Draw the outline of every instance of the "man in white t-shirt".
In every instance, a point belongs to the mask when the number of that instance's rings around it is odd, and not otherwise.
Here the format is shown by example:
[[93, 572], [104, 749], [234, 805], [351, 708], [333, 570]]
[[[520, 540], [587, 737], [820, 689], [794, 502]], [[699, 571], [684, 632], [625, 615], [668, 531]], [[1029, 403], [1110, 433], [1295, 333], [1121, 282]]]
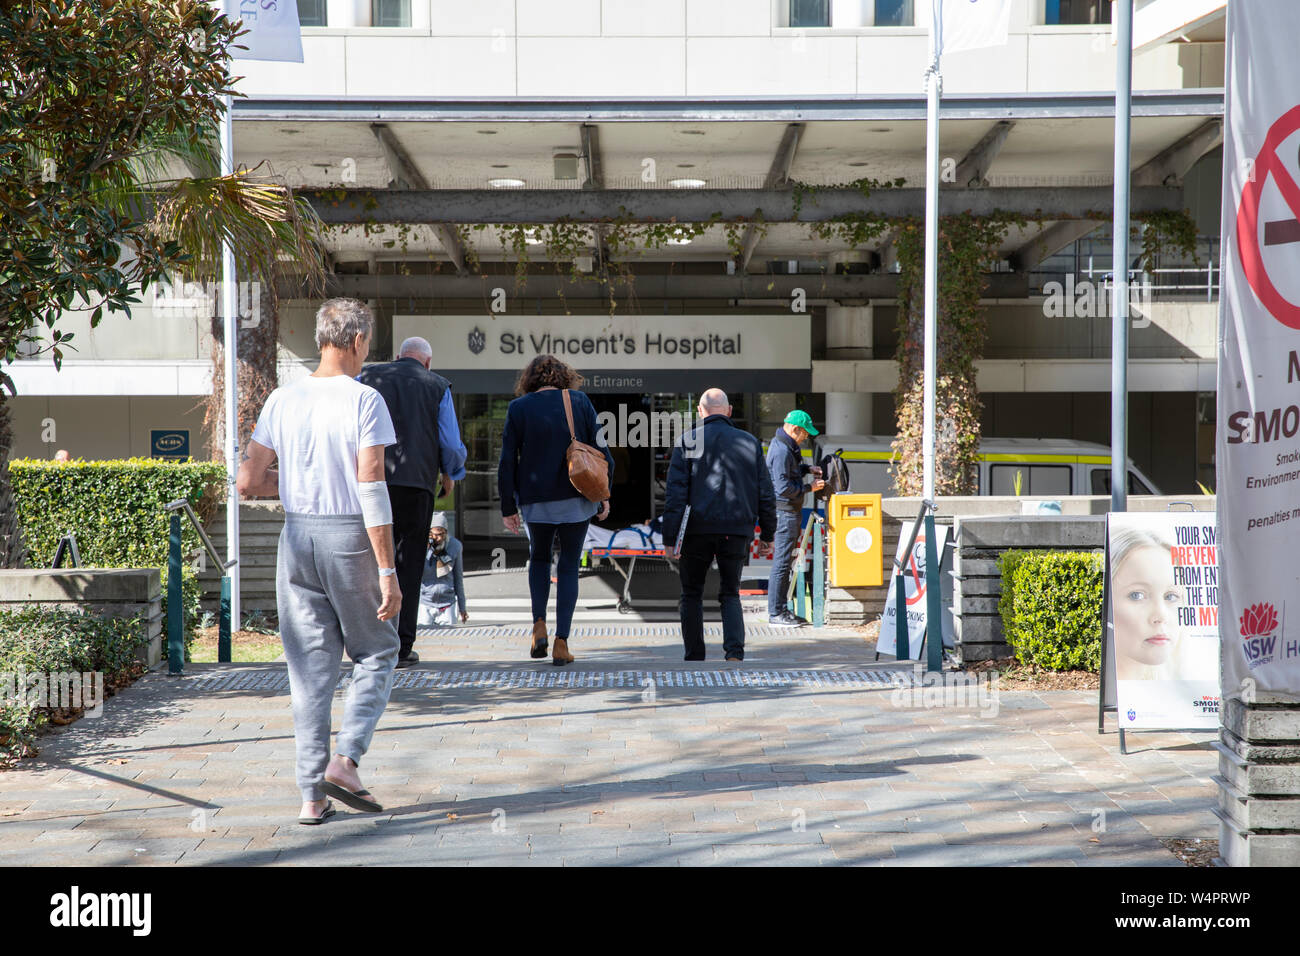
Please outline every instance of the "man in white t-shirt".
[[[354, 299], [331, 299], [318, 309], [315, 339], [322, 357], [314, 374], [273, 391], [266, 400], [237, 478], [241, 496], [279, 496], [287, 517], [278, 545], [276, 587], [280, 634], [289, 671], [297, 756], [296, 773], [304, 804], [298, 822], [314, 826], [335, 814], [327, 794], [358, 810], [377, 812], [383, 808], [361, 784], [357, 769], [388, 701], [400, 642], [394, 622], [402, 601], [395, 574], [392, 524], [384, 473], [384, 448], [396, 441], [387, 405], [377, 391], [354, 380], [368, 353], [375, 320], [366, 304]], [[354, 664], [342, 724], [330, 757], [331, 705], [345, 649]]]

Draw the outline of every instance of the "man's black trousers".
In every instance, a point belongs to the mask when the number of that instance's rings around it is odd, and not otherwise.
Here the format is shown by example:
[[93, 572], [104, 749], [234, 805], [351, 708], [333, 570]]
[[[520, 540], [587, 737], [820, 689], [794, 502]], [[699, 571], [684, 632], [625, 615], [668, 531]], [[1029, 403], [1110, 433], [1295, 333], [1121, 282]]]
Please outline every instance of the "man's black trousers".
[[682, 590], [679, 606], [685, 661], [705, 660], [705, 645], [703, 635], [703, 591], [708, 570], [715, 557], [720, 574], [719, 602], [723, 626], [723, 648], [725, 657], [744, 660], [744, 625], [739, 590], [743, 568], [746, 562], [753, 535], [697, 534], [686, 533], [678, 566]]
[[402, 600], [398, 623], [398, 631], [400, 642], [399, 657], [406, 657], [412, 649], [415, 639], [421, 584], [434, 505], [434, 495], [426, 489], [406, 486], [388, 485], [391, 506], [397, 575]]

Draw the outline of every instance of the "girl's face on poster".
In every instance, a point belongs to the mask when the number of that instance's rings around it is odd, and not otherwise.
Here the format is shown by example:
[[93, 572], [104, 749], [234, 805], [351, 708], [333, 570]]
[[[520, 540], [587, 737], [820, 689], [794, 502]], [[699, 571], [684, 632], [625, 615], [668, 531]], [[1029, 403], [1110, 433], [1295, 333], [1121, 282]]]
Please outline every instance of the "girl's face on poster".
[[1179, 632], [1177, 613], [1182, 601], [1182, 589], [1175, 584], [1170, 552], [1163, 547], [1147, 546], [1134, 549], [1114, 573], [1114, 618], [1117, 653], [1147, 666], [1160, 666], [1168, 660], [1174, 649]]

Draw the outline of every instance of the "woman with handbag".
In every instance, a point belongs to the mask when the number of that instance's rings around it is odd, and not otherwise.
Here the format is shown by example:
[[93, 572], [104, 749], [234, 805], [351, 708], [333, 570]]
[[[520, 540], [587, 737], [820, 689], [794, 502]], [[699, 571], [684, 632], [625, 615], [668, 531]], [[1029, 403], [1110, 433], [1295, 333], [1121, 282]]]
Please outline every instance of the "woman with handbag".
[[538, 355], [523, 369], [516, 384], [516, 397], [508, 407], [497, 479], [505, 528], [515, 534], [526, 524], [530, 542], [529, 581], [533, 621], [531, 657], [539, 660], [547, 656], [548, 639], [545, 619], [550, 587], [550, 559], [554, 542], [558, 537], [560, 552], [557, 574], [557, 611], [552, 663], [558, 667], [575, 660], [566, 645], [578, 594], [578, 567], [589, 521], [609, 515], [609, 486], [613, 473], [613, 458], [601, 437], [593, 404], [579, 388], [583, 380], [573, 368], [552, 355]]

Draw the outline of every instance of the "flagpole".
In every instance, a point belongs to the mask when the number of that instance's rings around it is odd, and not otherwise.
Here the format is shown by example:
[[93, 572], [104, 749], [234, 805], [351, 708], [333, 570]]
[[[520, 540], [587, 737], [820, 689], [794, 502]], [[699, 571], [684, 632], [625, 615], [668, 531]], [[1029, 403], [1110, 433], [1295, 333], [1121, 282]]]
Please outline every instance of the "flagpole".
[[937, 336], [938, 209], [939, 199], [938, 192], [940, 171], [938, 114], [941, 86], [939, 34], [942, 28], [942, 0], [932, 0], [932, 14], [930, 28], [930, 65], [926, 73], [927, 91], [927, 156], [925, 230], [923, 417], [923, 500], [933, 501], [935, 492], [935, 390], [937, 374], [936, 340]]
[[[238, 467], [237, 371], [237, 298], [235, 261], [232, 247], [228, 240], [222, 243], [222, 306], [224, 345], [224, 445], [227, 476], [226, 502], [227, 506], [226, 534], [227, 542], [226, 562], [235, 562], [225, 573], [231, 578], [230, 608], [232, 632], [239, 630], [241, 618], [241, 567], [238, 562], [240, 549], [239, 496], [236, 482]], [[224, 177], [233, 175], [233, 142], [232, 97], [228, 93], [224, 98], [224, 108], [220, 132], [220, 175]]]
[[1113, 272], [1112, 307], [1111, 510], [1119, 513], [1127, 510], [1127, 469], [1128, 331], [1130, 310], [1128, 273], [1131, 163], [1130, 158], [1133, 0], [1118, 0], [1113, 7], [1117, 17], [1116, 32], [1117, 47], [1114, 155], [1114, 218], [1112, 230]]

